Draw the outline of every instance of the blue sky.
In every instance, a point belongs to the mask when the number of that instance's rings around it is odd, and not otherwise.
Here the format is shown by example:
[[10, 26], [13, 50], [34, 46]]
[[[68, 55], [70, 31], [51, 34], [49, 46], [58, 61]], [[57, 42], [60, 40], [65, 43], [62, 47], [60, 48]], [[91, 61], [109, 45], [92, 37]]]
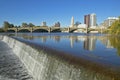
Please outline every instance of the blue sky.
[[108, 17], [110, 16], [114, 16], [116, 17], [120, 16], [120, 0], [0, 0], [0, 26], [2, 26], [4, 21], [7, 21], [16, 25], [21, 25], [22, 22], [30, 23], [31, 22], [36, 25], [40, 26], [42, 21], [46, 21], [48, 26], [52, 26], [55, 22], [59, 21], [60, 22], [62, 26], [66, 26], [70, 25], [71, 17], [74, 16], [75, 21], [78, 21], [82, 23], [84, 22], [84, 15], [91, 13], [96, 13], [97, 17], [97, 22], [98, 24], [102, 22]]

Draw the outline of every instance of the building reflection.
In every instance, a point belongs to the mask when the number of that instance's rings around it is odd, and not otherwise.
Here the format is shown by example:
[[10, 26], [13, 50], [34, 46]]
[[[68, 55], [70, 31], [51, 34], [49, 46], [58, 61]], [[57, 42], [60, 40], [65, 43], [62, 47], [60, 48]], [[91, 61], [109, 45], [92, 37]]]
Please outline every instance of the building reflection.
[[47, 36], [42, 36], [41, 41], [42, 39], [42, 41], [44, 44], [47, 40]]
[[57, 42], [60, 42], [60, 36], [54, 36], [54, 40]]
[[74, 43], [74, 40], [71, 36], [70, 38], [70, 47], [73, 48], [74, 46], [73, 47]]
[[87, 36], [86, 35], [86, 39], [84, 41], [84, 45], [83, 46], [85, 50], [93, 51], [95, 49], [96, 39], [93, 35], [93, 37]]
[[73, 48], [74, 47], [74, 43], [78, 43], [79, 45], [80, 41], [83, 42], [83, 47], [86, 51], [87, 50], [91, 51], [95, 49], [96, 42], [97, 38], [94, 36], [90, 37], [92, 36], [71, 36], [69, 37], [70, 43], [70, 47]]
[[71, 36], [69, 37], [70, 41], [70, 47], [73, 48], [74, 46], [74, 40], [73, 36]]
[[98, 41], [102, 44], [107, 48], [117, 48], [118, 52], [119, 55], [120, 53], [119, 45], [117, 44], [120, 44], [119, 42], [119, 38], [114, 38], [116, 39], [104, 36], [76, 36], [72, 35], [66, 36], [50, 35], [51, 36], [46, 35], [42, 36], [44, 35], [38, 36], [37, 36], [26, 34], [17, 34], [17, 36], [21, 37], [28, 40], [41, 39], [39, 40], [43, 43], [47, 43], [46, 42], [51, 40], [57, 42], [59, 46], [59, 44], [61, 41], [65, 42], [62, 40], [66, 40], [67, 42], [71, 42], [69, 43], [71, 48], [73, 48], [77, 45], [80, 45], [81, 47], [81, 44], [84, 50], [93, 51], [96, 47], [96, 42]]

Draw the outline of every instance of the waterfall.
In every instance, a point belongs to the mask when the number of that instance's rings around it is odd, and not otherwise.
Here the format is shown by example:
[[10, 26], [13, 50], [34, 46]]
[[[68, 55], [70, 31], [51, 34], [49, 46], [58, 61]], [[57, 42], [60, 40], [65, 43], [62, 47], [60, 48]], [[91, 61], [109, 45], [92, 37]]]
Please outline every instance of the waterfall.
[[[12, 49], [6, 44], [8, 41], [9, 45], [11, 40], [8, 40], [11, 38], [0, 36], [0, 80], [32, 80], [32, 76], [29, 75], [27, 70], [24, 65], [18, 57], [14, 54]], [[11, 42], [12, 45], [11, 46], [15, 43]], [[2, 40], [2, 39], [5, 41], [4, 43]]]
[[24, 64], [27, 69], [28, 69], [29, 73], [33, 76], [34, 80], [112, 80], [115, 78], [111, 78], [107, 76], [101, 74], [94, 71], [92, 71], [83, 67], [84, 66], [76, 66], [72, 64], [69, 63], [61, 58], [59, 58], [56, 56], [49, 54], [45, 51], [41, 49], [38, 49], [40, 50], [34, 48], [29, 45], [19, 41], [13, 38], [7, 37], [9, 36], [4, 36], [3, 39], [3, 41], [7, 43], [13, 50], [13, 51], [19, 58]]

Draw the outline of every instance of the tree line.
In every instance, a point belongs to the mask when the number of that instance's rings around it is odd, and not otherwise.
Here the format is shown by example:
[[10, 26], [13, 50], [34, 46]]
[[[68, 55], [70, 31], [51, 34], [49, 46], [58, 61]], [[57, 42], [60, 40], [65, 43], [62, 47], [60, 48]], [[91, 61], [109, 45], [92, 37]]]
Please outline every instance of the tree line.
[[115, 34], [116, 35], [120, 34], [120, 16], [119, 19], [112, 23], [112, 25], [108, 28], [110, 29], [109, 33], [111, 34]]
[[17, 26], [8, 22], [9, 21], [4, 21], [3, 24], [3, 26], [0, 30], [0, 32], [7, 31], [8, 28], [21, 27], [33, 27], [36, 26], [32, 23], [26, 23], [24, 22], [20, 25], [22, 26]]

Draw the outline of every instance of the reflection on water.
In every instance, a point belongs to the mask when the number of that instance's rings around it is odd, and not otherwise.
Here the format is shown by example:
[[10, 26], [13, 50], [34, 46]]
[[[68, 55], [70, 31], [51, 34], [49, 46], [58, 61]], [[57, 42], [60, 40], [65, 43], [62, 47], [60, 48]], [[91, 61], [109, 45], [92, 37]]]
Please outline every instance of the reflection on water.
[[59, 50], [64, 51], [75, 56], [85, 57], [90, 60], [106, 64], [107, 63], [116, 65], [120, 65], [120, 56], [119, 58], [120, 54], [120, 41], [119, 43], [120, 37], [115, 37], [103, 35], [97, 34], [72, 34], [68, 33], [64, 34], [56, 33], [51, 34], [49, 33], [38, 33], [34, 34], [36, 33], [30, 34], [30, 33], [28, 34], [17, 34], [16, 37], [24, 39], [29, 41], [35, 43], [42, 45], [44, 45], [52, 48], [55, 49]]
[[90, 37], [86, 36], [86, 38], [84, 40], [84, 49], [86, 50], [90, 50], [91, 51], [95, 49], [96, 37]]
[[[36, 54], [36, 57], [35, 56], [32, 57], [25, 54], [27, 49], [29, 51], [29, 54], [33, 55], [34, 51], [33, 49], [30, 49], [29, 48], [24, 50], [23, 48], [22, 51], [25, 51], [25, 53], [22, 53], [20, 55], [23, 55], [22, 57], [24, 58], [29, 58], [25, 60], [28, 60], [30, 62], [31, 65], [31, 62], [34, 63], [35, 65], [32, 65], [32, 66], [36, 66], [34, 68], [35, 69], [35, 73], [37, 76], [36, 77], [39, 77], [38, 80], [43, 79], [45, 78], [45, 80], [59, 80], [59, 79], [63, 79], [63, 80], [119, 80], [119, 74], [116, 74], [116, 73], [119, 73], [120, 72], [120, 42], [119, 41], [120, 40], [120, 37], [113, 37], [109, 35], [100, 35], [100, 34], [70, 34], [70, 33], [37, 33], [36, 34], [34, 33], [32, 34], [32, 33], [27, 34], [17, 34], [14, 36], [17, 37], [18, 39], [21, 39], [26, 41], [28, 41], [36, 44], [47, 46], [54, 49], [66, 52], [66, 54], [71, 54], [71, 55], [77, 56], [74, 58], [83, 58], [86, 59], [90, 61], [90, 63], [87, 63], [87, 67], [84, 66], [82, 66], [78, 68], [77, 67], [76, 68], [73, 65], [70, 65], [62, 60], [62, 59], [59, 59], [53, 56], [48, 56], [47, 57], [42, 55], [45, 55], [44, 52], [40, 54]], [[112, 71], [112, 70], [116, 72], [114, 76], [113, 75], [112, 76], [110, 75], [112, 78], [109, 77], [104, 75], [104, 72], [102, 72], [102, 66], [104, 66], [105, 64], [106, 68], [105, 69], [107, 73], [106, 74], [109, 75], [109, 71], [107, 71], [107, 68], [110, 69]], [[99, 69], [101, 73], [102, 72], [103, 74], [100, 74], [95, 71], [92, 68], [93, 66], [97, 66], [97, 71]], [[97, 65], [91, 64], [91, 62], [100, 64], [98, 66]], [[85, 63], [82, 60], [81, 62]], [[40, 76], [38, 75], [42, 75], [43, 77]], [[43, 75], [46, 75], [46, 77], [43, 76]], [[117, 77], [114, 78], [114, 76], [117, 76]], [[25, 55], [28, 57], [25, 57]], [[88, 69], [91, 68], [91, 70]], [[30, 69], [30, 70], [33, 70], [33, 69]], [[36, 59], [35, 61], [34, 59]], [[88, 68], [87, 70], [86, 68]], [[91, 70], [93, 70], [93, 72]], [[112, 73], [110, 73], [111, 75]], [[33, 58], [33, 59], [30, 59]], [[114, 72], [113, 73], [114, 74]]]
[[[59, 45], [59, 42], [63, 39], [69, 40], [67, 41], [70, 42], [70, 47], [72, 48], [77, 45], [74, 45], [74, 43], [78, 43], [78, 45], [81, 41], [83, 44], [83, 49], [87, 50], [92, 51], [96, 48], [96, 43], [99, 39], [100, 43], [101, 43], [107, 48], [115, 48], [119, 50], [119, 46], [120, 42], [119, 39], [120, 41], [120, 37], [116, 37], [106, 36], [102, 36], [88, 35], [84, 36], [86, 35], [68, 35], [66, 36], [62, 35], [64, 36], [58, 35], [41, 35], [41, 34], [38, 36], [31, 34], [33, 35], [28, 34], [24, 34], [20, 35], [22, 34], [17, 34], [17, 37], [21, 37], [28, 40], [33, 40], [37, 39], [41, 41], [43, 43], [45, 43], [51, 39], [55, 42], [58, 42]], [[120, 54], [120, 51], [118, 51], [118, 54]]]
[[117, 49], [117, 53], [119, 57], [120, 55], [120, 37], [109, 37], [109, 42], [110, 40], [111, 47], [113, 47]]

